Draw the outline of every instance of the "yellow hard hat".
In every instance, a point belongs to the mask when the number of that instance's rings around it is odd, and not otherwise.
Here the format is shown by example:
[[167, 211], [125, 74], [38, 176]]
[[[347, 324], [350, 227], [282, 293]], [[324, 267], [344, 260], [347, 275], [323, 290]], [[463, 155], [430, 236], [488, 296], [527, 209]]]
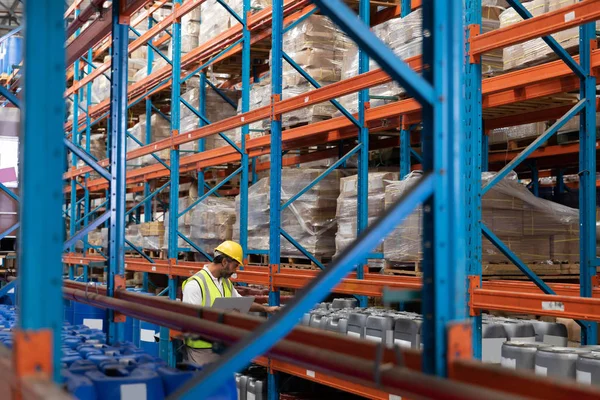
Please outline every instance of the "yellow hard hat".
[[236, 261], [241, 265], [243, 264], [243, 250], [240, 244], [233, 241], [229, 240], [222, 242], [219, 246], [215, 248], [215, 252], [219, 252], [226, 256], [230, 257]]

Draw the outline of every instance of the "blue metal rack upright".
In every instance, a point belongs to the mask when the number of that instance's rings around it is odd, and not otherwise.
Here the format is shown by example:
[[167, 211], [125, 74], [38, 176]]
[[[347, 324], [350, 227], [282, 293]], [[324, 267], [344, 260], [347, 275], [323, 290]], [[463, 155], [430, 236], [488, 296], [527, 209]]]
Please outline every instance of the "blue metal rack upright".
[[[110, 186], [109, 208], [110, 218], [108, 234], [108, 254], [107, 287], [109, 296], [113, 296], [116, 287], [124, 285], [125, 279], [124, 247], [125, 243], [126, 181], [126, 161], [127, 103], [128, 53], [128, 39], [129, 29], [127, 23], [121, 20], [119, 15], [116, 11], [112, 16], [112, 60], [110, 102], [110, 171], [111, 175]], [[123, 340], [123, 324], [114, 324], [114, 311], [108, 310], [108, 339], [110, 343]], [[122, 0], [117, 0], [113, 2], [113, 10], [121, 10]]]
[[21, 140], [22, 151], [21, 188], [21, 208], [28, 211], [20, 213], [21, 233], [19, 244], [20, 257], [18, 290], [19, 302], [19, 331], [15, 333], [14, 360], [30, 360], [31, 370], [16, 369], [16, 373], [32, 376], [41, 373], [58, 383], [61, 377], [60, 364], [61, 333], [63, 318], [62, 289], [62, 258], [64, 231], [62, 212], [63, 187], [62, 176], [65, 160], [65, 152], [62, 140], [65, 105], [63, 99], [65, 87], [64, 74], [65, 68], [64, 49], [65, 35], [63, 21], [63, 9], [50, 0], [31, 0], [24, 4], [25, 22], [24, 81], [23, 122]]
[[[483, 135], [482, 125], [481, 64], [478, 60], [471, 60], [468, 54], [470, 47], [470, 38], [481, 30], [481, 0], [466, 0], [465, 5], [466, 51], [465, 60], [465, 89], [464, 115], [465, 153], [464, 157], [465, 165], [465, 181], [467, 260], [467, 275], [472, 276], [481, 284], [482, 269], [481, 230], [481, 189], [482, 153], [487, 154], [488, 147], [482, 145]], [[481, 359], [482, 345], [482, 316], [473, 316], [472, 321], [472, 332], [473, 356]]]

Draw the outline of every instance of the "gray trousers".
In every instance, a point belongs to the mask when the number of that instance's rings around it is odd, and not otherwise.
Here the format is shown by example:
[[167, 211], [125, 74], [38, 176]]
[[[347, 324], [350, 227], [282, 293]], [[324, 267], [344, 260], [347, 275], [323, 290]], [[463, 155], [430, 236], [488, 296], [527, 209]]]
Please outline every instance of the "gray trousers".
[[185, 345], [184, 350], [184, 359], [185, 361], [194, 363], [201, 366], [214, 362], [220, 358], [220, 355], [213, 352], [212, 349], [196, 349]]

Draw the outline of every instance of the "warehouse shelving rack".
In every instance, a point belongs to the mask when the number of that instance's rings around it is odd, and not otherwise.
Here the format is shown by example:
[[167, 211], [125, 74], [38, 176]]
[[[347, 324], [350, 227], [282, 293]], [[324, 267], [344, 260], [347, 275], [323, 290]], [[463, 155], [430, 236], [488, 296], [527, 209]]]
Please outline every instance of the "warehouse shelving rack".
[[[48, 202], [37, 214], [30, 210], [41, 204], [30, 193], [36, 189], [36, 197], [47, 199], [53, 194], [56, 201], [59, 186], [47, 185], [53, 172], [57, 185], [60, 162], [55, 161], [61, 158], [56, 156], [62, 153], [62, 143], [52, 143], [53, 148], [38, 146], [32, 134], [25, 135], [24, 151], [25, 169], [23, 179], [22, 209], [29, 210], [22, 215], [22, 252], [20, 257], [21, 262], [20, 292], [21, 296], [22, 328], [35, 330], [48, 327], [58, 329], [60, 317], [57, 312], [44, 315], [32, 305], [31, 299], [60, 301], [60, 281], [57, 277], [59, 246], [68, 250], [75, 241], [107, 221], [111, 223], [109, 262], [108, 261], [109, 280], [107, 293], [117, 298], [123, 295], [119, 289], [123, 283], [119, 277], [123, 275], [126, 266], [129, 271], [163, 272], [169, 275], [169, 295], [174, 295], [175, 276], [188, 276], [198, 269], [198, 264], [177, 261], [177, 237], [171, 233], [169, 240], [169, 260], [149, 260], [124, 256], [125, 183], [146, 182], [159, 177], [170, 177], [172, 200], [176, 208], [178, 191], [175, 188], [181, 172], [199, 169], [220, 163], [243, 160], [244, 154], [237, 154], [234, 148], [225, 148], [180, 158], [180, 168], [165, 168], [159, 165], [125, 173], [125, 158], [149, 154], [161, 149], [171, 149], [171, 166], [177, 165], [177, 145], [265, 118], [273, 119], [271, 137], [246, 140], [246, 159], [271, 152], [273, 161], [262, 166], [271, 168], [271, 176], [280, 176], [280, 166], [332, 155], [329, 150], [307, 156], [290, 156], [282, 159], [280, 150], [293, 148], [294, 146], [331, 142], [357, 137], [357, 129], [344, 117], [310, 125], [308, 128], [295, 128], [282, 133], [276, 117], [287, 111], [302, 107], [301, 98], [278, 101], [277, 83], [274, 84], [273, 106], [246, 112], [243, 115], [202, 127], [183, 136], [145, 146], [126, 155], [125, 153], [124, 135], [126, 129], [127, 69], [126, 67], [128, 26], [116, 15], [111, 20], [113, 65], [111, 69], [112, 93], [110, 101], [97, 107], [88, 107], [89, 112], [79, 118], [74, 118], [74, 122], [65, 126], [72, 133], [71, 138], [76, 141], [76, 136], [85, 132], [89, 146], [89, 127], [109, 109], [111, 122], [109, 129], [112, 159], [98, 162], [76, 146], [65, 143], [70, 150], [93, 167], [73, 169], [62, 177], [68, 179], [91, 173], [93, 169], [108, 178], [108, 184], [102, 180], [87, 182], [84, 189], [72, 184], [63, 188], [66, 193], [84, 192], [84, 199], [89, 199], [89, 193], [100, 190], [110, 190], [110, 211], [97, 218], [79, 233], [71, 234], [71, 239], [64, 245], [46, 238], [61, 238], [60, 223], [43, 226], [44, 232], [35, 225], [35, 217], [51, 222], [46, 218], [51, 214], [54, 218], [59, 218], [58, 201]], [[589, 237], [595, 236], [595, 229], [588, 229], [595, 221], [591, 199], [595, 199], [595, 180], [586, 178], [585, 171], [595, 170], [595, 142], [588, 124], [580, 141], [581, 148], [587, 150], [587, 158], [582, 156], [585, 152], [572, 147], [568, 150], [557, 148], [538, 149], [535, 153], [533, 146], [526, 151], [530, 157], [550, 152], [580, 153], [583, 174], [579, 183], [582, 190], [581, 200], [585, 207], [581, 207], [583, 231], [589, 230], [586, 243], [582, 240], [583, 269], [581, 285], [545, 285], [546, 293], [554, 291], [558, 296], [543, 295], [538, 288], [543, 282], [533, 279], [537, 285], [522, 282], [481, 282], [481, 271], [477, 271], [477, 255], [481, 253], [476, 241], [480, 240], [477, 214], [480, 200], [478, 171], [485, 167], [481, 150], [482, 128], [477, 117], [482, 109], [575, 89], [582, 87], [582, 98], [585, 103], [577, 105], [578, 110], [586, 109], [587, 117], [581, 120], [593, 125], [591, 110], [597, 105], [591, 90], [592, 75], [600, 65], [600, 54], [586, 45], [586, 39], [591, 39], [590, 24], [582, 28], [581, 67], [586, 73], [578, 77], [562, 60], [481, 81], [476, 63], [468, 63], [465, 71], [468, 92], [463, 131], [467, 133], [465, 147], [466, 154], [454, 159], [458, 162], [452, 163], [453, 158], [445, 158], [444, 172], [456, 168], [456, 174], [440, 174], [440, 164], [435, 164], [437, 174], [429, 175], [425, 182], [450, 205], [454, 200], [451, 217], [456, 218], [465, 212], [467, 227], [464, 232], [459, 224], [436, 225], [435, 243], [442, 240], [444, 235], [450, 243], [456, 241], [446, 249], [456, 253], [443, 261], [456, 260], [448, 263], [453, 271], [443, 268], [447, 263], [439, 261], [439, 248], [437, 254], [436, 269], [426, 269], [424, 281], [429, 284], [422, 289], [425, 302], [436, 298], [439, 313], [432, 314], [433, 328], [425, 327], [432, 334], [426, 341], [426, 371], [446, 376], [447, 358], [442, 350], [446, 345], [444, 320], [464, 319], [468, 310], [474, 314], [481, 308], [571, 317], [598, 319], [598, 300], [584, 297], [595, 297], [597, 290], [592, 290], [591, 271], [595, 276], [596, 259], [593, 251], [590, 254]], [[376, 225], [363, 235], [362, 247], [353, 247], [323, 274], [329, 280], [312, 280], [317, 273], [311, 271], [292, 271], [277, 266], [277, 249], [271, 248], [270, 260], [276, 260], [270, 268], [248, 267], [240, 271], [240, 282], [267, 284], [275, 290], [278, 287], [306, 288], [307, 294], [289, 306], [287, 311], [269, 322], [277, 332], [268, 335], [268, 341], [262, 341], [255, 347], [234, 346], [234, 349], [242, 349], [241, 357], [226, 357], [221, 364], [231, 369], [232, 365], [240, 365], [255, 357], [249, 353], [262, 354], [261, 348], [266, 348], [276, 341], [276, 337], [282, 337], [297, 319], [293, 319], [294, 312], [299, 312], [293, 305], [310, 307], [317, 299], [332, 290], [335, 283], [352, 269], [352, 266], [363, 262], [368, 251], [368, 239], [374, 240], [374, 235], [393, 227], [393, 224]], [[428, 118], [426, 109], [423, 112], [417, 102], [411, 99], [367, 110], [362, 107], [361, 126], [366, 125], [374, 130], [378, 128], [371, 125], [382, 119], [393, 121], [402, 128], [408, 127], [422, 118], [434, 126], [424, 132], [433, 132], [436, 146], [432, 146], [432, 137], [426, 138], [423, 165], [430, 169], [434, 158], [439, 162], [443, 159], [438, 143], [446, 143], [441, 147], [448, 152], [461, 150], [450, 146], [454, 142], [440, 134], [439, 126], [443, 119], [440, 117]], [[322, 12], [329, 15], [355, 38], [361, 40], [362, 60], [364, 62], [368, 51], [382, 67], [395, 78], [398, 78], [412, 95], [417, 95], [416, 82], [426, 82], [392, 58], [385, 58], [390, 52], [365, 32], [363, 26], [348, 24], [352, 17], [338, 2], [318, 2]], [[233, 29], [209, 43], [191, 56], [179, 58], [177, 50], [173, 62], [175, 66], [168, 75], [161, 70], [131, 89], [133, 102], [146, 101], [146, 107], [152, 107], [148, 95], [167, 88], [165, 81], [171, 80], [171, 99], [179, 99], [179, 69], [177, 63], [184, 63], [196, 56], [212, 54], [215, 61], [224, 57], [223, 43], [230, 43], [232, 52], [239, 50], [241, 46], [243, 52], [244, 43], [236, 43], [235, 37], [240, 37], [240, 28]], [[557, 23], [548, 16], [537, 17], [518, 24], [519, 33], [494, 32], [471, 38], [468, 51], [474, 57], [486, 48], [486, 40], [500, 47], [558, 31]], [[280, 31], [285, 20], [288, 23], [314, 10], [306, 1], [286, 1], [284, 6], [280, 0], [274, 0], [274, 12], [267, 10], [249, 17], [245, 12], [246, 24], [241, 27], [241, 36], [246, 38], [245, 43], [252, 42], [251, 29], [244, 29], [262, 21], [272, 21], [273, 52], [280, 51]], [[33, 95], [36, 86], [50, 104], [62, 104], [60, 98], [64, 85], [60, 89], [56, 75], [43, 82], [27, 81], [33, 77], [24, 75], [25, 95], [24, 101], [27, 108], [25, 132], [52, 132], [58, 128], [58, 118], [49, 117], [46, 124], [33, 124], [35, 119], [27, 119], [33, 109], [37, 117], [45, 112]], [[366, 273], [360, 268], [334, 290], [352, 294], [375, 295], [382, 293], [384, 287], [417, 290], [422, 287], [422, 280], [418, 278], [383, 277]], [[366, 72], [363, 65], [362, 74], [339, 84], [330, 85], [310, 92], [309, 105], [361, 90], [364, 105], [368, 88], [390, 80], [386, 73], [381, 71]], [[60, 65], [60, 58], [49, 50], [61, 48], [64, 36], [50, 21], [57, 21], [58, 13], [42, 13], [48, 19], [41, 21], [38, 15], [37, 19], [29, 20], [43, 32], [50, 32], [52, 26], [55, 34], [47, 37], [46, 49], [33, 40], [27, 40], [28, 49], [44, 53], [27, 53], [29, 61], [44, 55], [44, 63]], [[175, 15], [152, 27], [135, 45], [142, 45], [170, 24], [174, 49], [177, 49], [180, 28], [176, 18], [191, 9], [190, 3], [199, 4], [200, 2], [185, 2], [175, 9]], [[566, 13], [575, 10], [580, 18], [573, 25], [598, 19], [598, 1], [587, 0], [562, 11]], [[438, 46], [425, 55], [441, 57], [442, 52], [462, 52], [462, 20], [454, 15], [455, 33], [460, 32], [453, 45]], [[102, 258], [70, 253], [63, 256], [63, 261], [69, 265], [87, 265], [102, 261]], [[443, 59], [453, 59], [457, 63], [440, 75], [435, 75], [439, 79], [446, 75], [446, 80], [460, 73], [462, 58], [448, 55]], [[478, 25], [481, 15], [476, 2], [467, 3], [467, 19], [473, 25]], [[466, 193], [445, 191], [437, 182], [447, 180], [457, 180], [456, 187], [462, 187], [463, 180], [467, 187]], [[264, 364], [270, 364], [272, 370], [278, 369], [293, 373], [294, 365], [282, 363], [280, 361], [259, 359]], [[539, 118], [550, 118], [566, 111], [564, 107], [530, 116], [527, 122]], [[491, 372], [481, 368], [476, 375], [486, 386], [498, 388], [490, 379]], [[423, 65], [434, 65], [434, 72], [438, 64], [422, 62], [420, 57], [407, 60], [407, 65], [420, 72]], [[403, 167], [406, 171], [408, 149], [406, 145], [407, 129], [402, 129], [401, 133]], [[455, 295], [469, 294], [468, 305], [457, 299], [459, 305], [439, 304], [449, 298], [455, 300]], [[47, 370], [49, 356], [47, 351], [28, 355], [29, 359], [42, 360]], [[435, 9], [435, 21], [445, 21], [451, 18], [441, 11], [447, 10]], [[420, 100], [431, 100], [433, 103], [443, 103], [425, 88], [425, 92], [430, 94], [418, 97]], [[37, 336], [42, 343], [50, 339], [47, 331], [27, 333]], [[545, 309], [543, 305], [547, 301], [563, 304], [563, 309]], [[449, 284], [437, 272], [444, 271], [453, 279], [453, 287], [445, 287], [443, 284]], [[277, 224], [272, 224], [271, 243], [280, 239]], [[111, 323], [111, 338], [119, 338], [119, 324]], [[40, 277], [52, 283], [42, 289], [48, 292], [42, 294], [38, 284]], [[223, 370], [208, 370], [205, 374], [217, 373], [211, 377], [221, 379], [227, 375], [222, 373]], [[90, 87], [91, 79], [82, 78], [74, 87]], [[593, 331], [588, 324], [583, 332], [587, 332], [587, 342], [594, 342]], [[172, 358], [172, 349], [167, 346], [160, 347], [165, 358]], [[28, 169], [27, 165], [54, 166], [44, 170], [43, 176], [38, 169]], [[398, 145], [398, 139], [386, 141], [371, 147]], [[474, 350], [477, 355], [477, 319], [474, 319]], [[471, 202], [465, 207], [465, 202], [456, 202], [456, 198], [446, 199], [451, 194], [459, 198], [463, 196]], [[88, 62], [88, 77], [107, 67], [92, 68]], [[29, 1], [31, 11], [35, 6], [39, 12], [44, 2]], [[357, 393], [369, 394], [361, 385], [348, 384], [348, 388], [365, 391]], [[171, 212], [170, 227], [177, 227], [176, 212]], [[361, 17], [365, 23], [368, 9], [362, 1]], [[271, 212], [280, 206], [275, 197], [271, 196]], [[399, 215], [387, 214], [388, 220], [409, 211], [408, 207], [399, 209]], [[257, 341], [267, 328], [262, 327], [253, 335]], [[456, 104], [465, 104], [458, 92], [454, 92]], [[172, 118], [172, 131], [177, 131], [178, 118]], [[430, 1], [423, 2], [424, 11], [433, 9]], [[334, 384], [330, 377], [314, 380], [325, 383]], [[411, 201], [424, 195], [423, 192], [412, 193]], [[277, 302], [277, 291], [272, 290], [271, 302]], [[162, 331], [162, 341], [168, 343], [168, 332]], [[24, 347], [17, 347], [17, 359], [21, 358]], [[282, 68], [280, 62], [273, 63], [276, 72]], [[173, 101], [172, 110], [181, 107], [177, 101]], [[460, 375], [456, 370], [449, 373], [455, 379]], [[456, 235], [449, 235], [449, 226], [456, 230]], [[278, 185], [272, 185], [271, 190], [277, 195]], [[461, 255], [461, 248], [469, 252], [467, 257]], [[18, 340], [27, 341], [27, 335], [18, 336]], [[446, 127], [452, 126], [452, 120], [447, 117]], [[358, 133], [364, 138], [365, 127], [361, 128]], [[43, 252], [33, 246], [46, 245]], [[473, 275], [467, 280], [460, 277], [464, 274]], [[406, 75], [415, 79], [408, 85]], [[509, 374], [507, 371], [492, 371], [497, 374]], [[248, 162], [242, 163], [248, 175]], [[398, 7], [393, 11], [397, 16], [402, 7]], [[71, 89], [74, 97], [78, 96], [77, 89]], [[462, 113], [461, 107], [455, 107], [454, 112]], [[431, 277], [437, 288], [430, 288]], [[274, 387], [275, 381], [271, 374], [270, 385]], [[72, 206], [80, 202], [75, 195]], [[477, 32], [475, 28], [467, 31], [472, 35]], [[84, 207], [84, 215], [93, 214]], [[302, 369], [295, 368], [296, 374], [302, 374]], [[514, 160], [519, 160], [525, 157], [515, 155]], [[151, 195], [145, 187], [145, 198]], [[110, 174], [103, 168], [110, 165]], [[57, 268], [48, 268], [53, 261]], [[344, 273], [339, 270], [340, 266], [347, 269]], [[564, 14], [555, 16], [557, 22]], [[431, 70], [424, 71], [426, 79]], [[27, 95], [27, 88], [30, 88], [32, 95]], [[468, 380], [467, 374], [462, 375], [463, 380]], [[203, 386], [196, 386], [194, 390], [200, 390]], [[458, 13], [460, 4], [453, 11]], [[444, 40], [450, 40], [453, 36], [449, 35]], [[362, 141], [362, 153], [366, 147]], [[450, 331], [451, 340], [455, 330]], [[499, 119], [493, 123], [504, 123]], [[43, 271], [38, 267], [45, 264]], [[527, 272], [527, 266], [520, 266]], [[439, 346], [430, 345], [435, 341]], [[138, 6], [146, 2], [138, 1]], [[86, 49], [90, 61], [90, 51]], [[31, 371], [21, 371], [25, 375]], [[74, 77], [79, 69], [75, 68]], [[436, 31], [432, 29], [434, 39]]]

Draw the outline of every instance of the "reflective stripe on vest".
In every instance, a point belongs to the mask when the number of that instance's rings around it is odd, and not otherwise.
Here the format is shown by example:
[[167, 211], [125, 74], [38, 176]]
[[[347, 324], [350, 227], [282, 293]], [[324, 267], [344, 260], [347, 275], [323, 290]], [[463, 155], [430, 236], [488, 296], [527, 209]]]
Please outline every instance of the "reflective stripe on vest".
[[[197, 282], [201, 289], [202, 295], [202, 300], [201, 307], [211, 307], [217, 297], [232, 297], [233, 287], [231, 282], [227, 279], [222, 279], [223, 295], [216, 285], [209, 273], [203, 269], [196, 274], [184, 281], [182, 285], [182, 292], [187, 284], [191, 279]], [[208, 349], [212, 348], [212, 344], [201, 340], [195, 340], [187, 338], [184, 343], [190, 347], [197, 349]]]

